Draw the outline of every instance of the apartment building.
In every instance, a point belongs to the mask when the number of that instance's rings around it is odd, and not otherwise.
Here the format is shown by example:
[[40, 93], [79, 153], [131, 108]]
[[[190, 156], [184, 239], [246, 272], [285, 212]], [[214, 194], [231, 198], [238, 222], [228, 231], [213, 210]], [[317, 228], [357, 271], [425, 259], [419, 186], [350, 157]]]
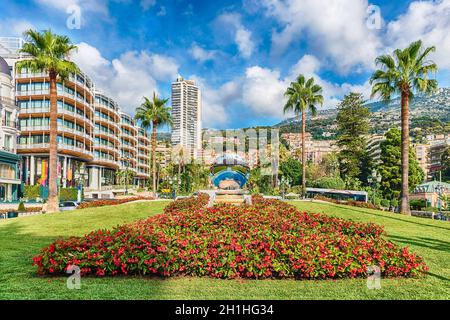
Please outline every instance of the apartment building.
[[199, 150], [201, 150], [201, 114], [202, 110], [201, 101], [201, 91], [193, 80], [185, 80], [180, 75], [172, 85], [172, 93], [171, 97], [172, 105], [172, 117], [173, 121], [171, 141], [173, 146], [180, 145], [188, 150], [188, 151], [192, 159], [197, 159], [199, 155]]

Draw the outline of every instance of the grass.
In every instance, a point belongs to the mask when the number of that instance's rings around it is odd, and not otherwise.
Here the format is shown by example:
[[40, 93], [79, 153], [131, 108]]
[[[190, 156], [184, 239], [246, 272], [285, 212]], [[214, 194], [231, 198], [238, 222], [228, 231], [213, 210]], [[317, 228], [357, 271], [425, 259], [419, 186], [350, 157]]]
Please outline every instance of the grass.
[[81, 290], [69, 290], [66, 286], [66, 277], [40, 277], [35, 274], [35, 268], [31, 266], [32, 257], [56, 238], [76, 235], [80, 236], [92, 230], [103, 228], [111, 228], [116, 225], [131, 222], [161, 212], [167, 201], [128, 204], [29, 217], [0, 221], [0, 299], [450, 299], [450, 225], [444, 222], [412, 217], [408, 217], [372, 210], [331, 204], [304, 202], [291, 202], [301, 210], [325, 213], [360, 222], [374, 222], [384, 226], [390, 240], [404, 246], [410, 246], [411, 250], [422, 256], [430, 268], [429, 275], [416, 279], [382, 279], [381, 284], [382, 288], [378, 290], [369, 290], [364, 279], [328, 281], [260, 280], [224, 280], [204, 278], [179, 278], [161, 279], [138, 277], [96, 278], [81, 278]]

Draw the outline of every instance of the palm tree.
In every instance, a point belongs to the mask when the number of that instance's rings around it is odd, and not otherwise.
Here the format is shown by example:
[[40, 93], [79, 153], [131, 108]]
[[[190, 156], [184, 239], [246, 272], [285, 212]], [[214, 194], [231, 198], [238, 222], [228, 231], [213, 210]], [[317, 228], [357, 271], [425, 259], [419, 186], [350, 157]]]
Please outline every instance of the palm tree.
[[57, 81], [63, 82], [70, 74], [76, 74], [79, 70], [75, 63], [68, 61], [69, 54], [78, 47], [74, 46], [68, 37], [54, 34], [50, 29], [42, 32], [34, 31], [30, 29], [24, 33], [27, 41], [19, 52], [29, 54], [31, 58], [16, 63], [16, 69], [19, 73], [22, 69], [26, 69], [32, 72], [43, 72], [48, 73], [50, 86], [50, 121], [49, 154], [49, 193], [47, 207], [48, 212], [54, 212], [59, 211], [57, 180], [57, 121], [58, 117], [57, 112]]
[[153, 194], [156, 195], [156, 131], [157, 127], [160, 127], [166, 125], [172, 125], [171, 109], [165, 105], [169, 99], [160, 99], [153, 91], [153, 97], [151, 100], [147, 97], [143, 97], [144, 101], [136, 110], [135, 119], [138, 120], [145, 129], [152, 128], [152, 167], [153, 189]]
[[301, 114], [302, 124], [302, 197], [306, 198], [306, 153], [305, 144], [306, 122], [306, 112], [309, 110], [314, 117], [317, 111], [316, 106], [323, 104], [322, 87], [314, 83], [314, 77], [306, 80], [304, 75], [299, 75], [296, 80], [290, 84], [285, 93], [285, 97], [288, 99], [284, 107], [284, 113], [292, 111], [296, 114]]
[[435, 79], [429, 79], [430, 74], [437, 72], [437, 65], [432, 61], [428, 60], [430, 53], [435, 52], [435, 47], [423, 48], [422, 41], [419, 40], [410, 44], [406, 49], [396, 49], [392, 55], [381, 55], [376, 60], [376, 64], [382, 68], [377, 70], [373, 74], [370, 80], [372, 87], [372, 98], [378, 95], [385, 101], [389, 101], [394, 94], [400, 94], [401, 100], [402, 158], [401, 156], [402, 172], [401, 203], [401, 214], [410, 215], [409, 194], [409, 120], [409, 102], [415, 92], [429, 94], [435, 92], [439, 86]]

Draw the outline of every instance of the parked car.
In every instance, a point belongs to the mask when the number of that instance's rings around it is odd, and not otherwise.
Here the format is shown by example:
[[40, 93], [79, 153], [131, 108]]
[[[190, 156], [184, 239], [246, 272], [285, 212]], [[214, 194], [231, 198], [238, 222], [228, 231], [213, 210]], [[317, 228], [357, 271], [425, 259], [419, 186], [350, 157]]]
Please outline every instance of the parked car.
[[65, 211], [74, 210], [78, 207], [78, 203], [75, 201], [64, 201], [59, 203], [59, 207], [60, 211]]

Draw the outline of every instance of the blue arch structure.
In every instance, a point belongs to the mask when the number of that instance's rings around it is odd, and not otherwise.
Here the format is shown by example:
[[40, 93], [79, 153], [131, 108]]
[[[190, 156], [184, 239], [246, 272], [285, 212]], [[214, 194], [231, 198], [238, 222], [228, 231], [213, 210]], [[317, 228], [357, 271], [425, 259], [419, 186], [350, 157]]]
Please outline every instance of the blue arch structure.
[[226, 180], [232, 180], [236, 182], [241, 189], [247, 182], [249, 177], [249, 169], [244, 160], [240, 157], [234, 154], [228, 154], [223, 156], [218, 157], [214, 163], [211, 168], [211, 180], [214, 186], [219, 187], [220, 182]]
[[223, 170], [219, 172], [212, 177], [212, 182], [217, 188], [222, 180], [233, 180], [237, 182], [241, 188], [246, 184], [248, 179], [246, 175], [239, 171], [233, 170], [229, 167], [225, 170]]

